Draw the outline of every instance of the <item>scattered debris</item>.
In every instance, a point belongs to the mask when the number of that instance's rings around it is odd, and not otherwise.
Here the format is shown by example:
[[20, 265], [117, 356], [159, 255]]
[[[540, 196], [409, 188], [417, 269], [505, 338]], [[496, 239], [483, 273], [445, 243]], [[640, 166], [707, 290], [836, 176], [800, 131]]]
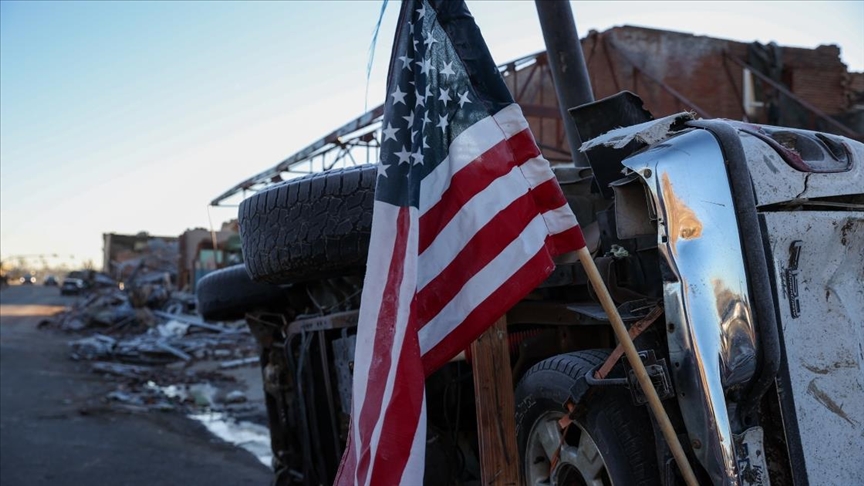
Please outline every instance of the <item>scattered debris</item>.
[[98, 333], [71, 341], [72, 359], [83, 360], [118, 361], [131, 364], [162, 365], [180, 360], [188, 362], [199, 359], [233, 360], [224, 367], [229, 368], [258, 361], [257, 347], [253, 338], [248, 332], [224, 332], [215, 334], [211, 331], [178, 334], [183, 328], [176, 320], [149, 328], [146, 332], [124, 339], [118, 339]]
[[153, 314], [159, 317], [178, 320], [192, 326], [200, 327], [206, 329], [221, 332], [230, 332], [234, 330], [222, 326], [204, 322], [198, 316], [174, 314], [160, 311], [154, 311]]
[[260, 358], [257, 356], [250, 357], [241, 359], [226, 361], [220, 363], [220, 369], [228, 369], [235, 368], [247, 365], [256, 364], [260, 364]]
[[[258, 347], [247, 326], [241, 321], [230, 323], [208, 323], [188, 310], [194, 308], [194, 298], [183, 292], [164, 292], [171, 282], [152, 277], [155, 273], [149, 272], [146, 278], [137, 279], [135, 286], [121, 289], [117, 286], [96, 289], [89, 292], [73, 306], [40, 324], [40, 328], [53, 329], [80, 335], [69, 342], [71, 360], [90, 362], [92, 372], [114, 382], [117, 387], [102, 398], [110, 408], [132, 413], [177, 410], [190, 414], [215, 411], [257, 415], [245, 392], [238, 388], [233, 377], [225, 373], [229, 370], [259, 364]], [[217, 361], [198, 366], [192, 364], [203, 361]]]
[[132, 306], [126, 293], [115, 287], [93, 290], [68, 310], [60, 313], [40, 323], [40, 329], [45, 327], [59, 329], [65, 331], [81, 331], [91, 328], [99, 328], [102, 333], [122, 333], [130, 330], [135, 331], [152, 324], [153, 318], [148, 308], [137, 309]]
[[224, 398], [223, 403], [239, 403], [246, 402], [247, 398], [245, 393], [239, 390], [233, 390], [227, 394]]

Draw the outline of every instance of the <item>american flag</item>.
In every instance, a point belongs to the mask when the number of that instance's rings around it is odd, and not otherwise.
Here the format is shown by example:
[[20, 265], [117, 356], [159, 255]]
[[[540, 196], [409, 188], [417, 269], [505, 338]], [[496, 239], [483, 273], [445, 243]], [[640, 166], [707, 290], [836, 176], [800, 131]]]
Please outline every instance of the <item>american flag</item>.
[[424, 378], [454, 357], [554, 270], [553, 256], [585, 246], [582, 233], [546, 160], [542, 157], [518, 105], [513, 100], [465, 4], [443, 0], [405, 0], [402, 6], [391, 60], [369, 254], [360, 312], [355, 356], [351, 431], [335, 485], [422, 485], [426, 437]]

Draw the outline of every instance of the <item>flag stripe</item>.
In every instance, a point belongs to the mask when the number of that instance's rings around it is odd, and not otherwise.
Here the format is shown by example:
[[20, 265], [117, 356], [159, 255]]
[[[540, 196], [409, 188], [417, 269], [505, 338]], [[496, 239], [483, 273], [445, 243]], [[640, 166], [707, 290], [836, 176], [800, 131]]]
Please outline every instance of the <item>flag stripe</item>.
[[382, 422], [380, 441], [376, 449], [375, 464], [372, 473], [370, 485], [396, 485], [401, 478], [412, 451], [409, 445], [415, 442], [418, 425], [423, 409], [424, 387], [416, 384], [422, 384], [425, 378], [421, 362], [416, 359], [419, 353], [416, 330], [416, 325], [409, 319], [406, 333], [396, 371], [393, 392], [381, 418]]
[[500, 211], [505, 209], [515, 200], [528, 192], [528, 188], [518, 168], [514, 168], [506, 175], [495, 180], [487, 189], [470, 200], [440, 232], [429, 247], [418, 258], [418, 289], [421, 289], [449, 264], [458, 253], [468, 242], [475, 232], [482, 228]]
[[583, 233], [580, 228], [577, 226], [565, 230], [559, 233], [550, 235], [546, 242], [552, 256], [557, 256], [570, 251], [574, 251], [582, 248], [586, 246]]
[[[575, 223], [575, 218], [568, 203], [566, 203], [557, 208], [543, 213], [543, 217], [550, 234], [556, 234], [572, 230], [575, 226], [581, 235], [581, 231]], [[571, 250], [581, 248], [584, 244], [584, 239], [581, 244]], [[532, 190], [532, 194], [536, 192]], [[558, 183], [553, 180], [552, 182]]]
[[471, 343], [501, 315], [501, 309], [508, 309], [517, 303], [520, 299], [543, 281], [555, 268], [547, 249], [542, 247], [500, 286], [480, 303], [471, 309], [451, 331], [423, 354], [423, 366], [427, 376], [445, 364], [453, 356], [464, 349], [467, 343]]
[[447, 157], [428, 174], [422, 179], [420, 194], [419, 207], [421, 216], [438, 202], [445, 191], [449, 186], [451, 176], [476, 159], [503, 140], [529, 127], [519, 107], [516, 103], [509, 105], [493, 115], [482, 119], [459, 134], [450, 144]]
[[[458, 255], [475, 233], [487, 225], [497, 213], [505, 209], [515, 200], [529, 193], [529, 188], [519, 168], [514, 168], [507, 174], [499, 178], [465, 204], [440, 232], [427, 249], [419, 256], [418, 271], [418, 289], [422, 289]], [[550, 171], [549, 180], [530, 191], [535, 207], [534, 216], [539, 212], [563, 207], [563, 217], [552, 218], [547, 223], [547, 227], [551, 224], [550, 232], [555, 233], [577, 224], [571, 212], [567, 221], [566, 201]]]
[[[416, 345], [406, 345], [406, 338], [408, 343], [416, 342], [417, 337], [413, 310], [416, 286], [416, 258], [412, 256], [417, 254], [417, 226], [418, 218], [417, 209], [412, 207], [403, 208], [389, 207], [390, 211], [399, 211], [400, 216], [407, 219], [407, 246], [402, 283], [394, 297], [397, 302], [396, 324], [392, 347], [389, 351], [391, 355], [390, 363], [396, 363], [385, 377], [386, 384], [382, 403], [371, 438], [371, 457], [396, 457], [392, 450], [407, 450], [412, 440], [412, 436], [403, 436], [401, 442], [393, 443], [393, 437], [384, 435], [383, 430], [385, 419], [394, 407], [404, 406], [405, 402], [392, 397], [399, 383], [397, 379], [398, 365], [406, 359], [415, 364], [419, 362], [419, 351]], [[375, 472], [376, 459], [368, 476], [368, 484], [372, 484], [372, 476]], [[380, 449], [382, 440], [384, 449]]]
[[[397, 232], [392, 230], [400, 209], [387, 203], [375, 201], [373, 210], [374, 214], [370, 242], [366, 273], [363, 285], [363, 301], [358, 318], [359, 322], [377, 322], [383, 299], [387, 280], [381, 277], [389, 274], [391, 265], [390, 256], [390, 249], [395, 248]], [[364, 376], [368, 374], [371, 361], [371, 353], [355, 356], [354, 374]], [[375, 333], [358, 336], [357, 347], [362, 348], [371, 347], [374, 341]], [[375, 231], [380, 226], [386, 227], [389, 231]]]
[[486, 265], [524, 231], [526, 226], [538, 215], [533, 193], [540, 192], [554, 193], [559, 190], [557, 184], [553, 184], [554, 180], [550, 180], [545, 184], [518, 198], [503, 210], [499, 212], [484, 226], [475, 232], [470, 240], [458, 253], [443, 270], [438, 273], [432, 281], [418, 292], [417, 299], [420, 304], [417, 309], [418, 315], [418, 323], [421, 327], [437, 315], [442, 309], [462, 288], [468, 280]]
[[510, 172], [512, 168], [538, 156], [540, 153], [529, 130], [525, 129], [506, 140], [502, 140], [453, 175], [449, 186], [444, 192], [438, 202], [420, 217], [420, 230], [419, 253], [425, 251], [440, 231], [470, 199], [485, 189], [498, 178]]
[[398, 484], [403, 485], [408, 485], [415, 481], [415, 478], [422, 478], [424, 474], [425, 459], [426, 459], [424, 452], [427, 439], [427, 425], [426, 418], [427, 414], [426, 405], [425, 387], [424, 385], [421, 405], [422, 405], [420, 417], [417, 423], [417, 428], [414, 434], [414, 439], [411, 445], [411, 454]]
[[382, 403], [388, 380], [382, 380], [380, 377], [389, 375], [390, 371], [394, 338], [396, 330], [399, 298], [399, 288], [402, 283], [404, 266], [408, 243], [409, 213], [407, 208], [400, 208], [395, 223], [396, 235], [386, 283], [379, 313], [372, 353], [377, 359], [372, 360], [367, 376], [376, 376], [380, 379], [369, 380], [359, 417], [359, 440], [363, 446], [358, 452], [356, 484], [365, 484], [370, 464], [371, 456], [375, 453], [371, 446], [372, 435], [381, 413]]
[[[357, 322], [377, 322], [387, 281], [383, 276], [388, 275], [392, 264], [390, 259], [391, 249], [395, 247], [397, 232], [389, 230], [397, 219], [400, 208], [376, 200], [374, 204], [373, 228], [370, 244], [370, 249], [363, 289], [363, 303]], [[371, 351], [374, 347], [378, 328], [372, 326], [364, 328], [365, 332], [358, 331], [354, 367], [353, 397], [366, 397], [373, 355]], [[354, 484], [358, 457], [362, 449], [368, 449], [370, 445], [361, 441], [358, 423], [359, 413], [364, 401], [359, 398], [352, 403], [352, 417], [344, 460], [337, 475], [337, 483], [341, 485]], [[381, 232], [381, 227], [389, 229]]]
[[354, 434], [356, 428], [353, 422], [353, 412], [352, 419], [349, 425], [349, 431], [343, 456], [337, 471], [336, 478], [334, 481], [334, 486], [348, 486], [355, 483], [355, 479], [354, 474], [356, 470], [357, 449], [356, 448], [357, 441]]
[[513, 274], [544, 245], [546, 233], [544, 220], [538, 214], [526, 227], [519, 237], [515, 239], [485, 267], [470, 278], [455, 297], [448, 302], [440, 312], [419, 330], [421, 353], [425, 353], [436, 345], [461, 322], [462, 322], [475, 306], [480, 304], [498, 287], [504, 285]]
[[554, 177], [554, 173], [551, 169], [547, 160], [541, 156], [527, 161], [523, 164], [520, 167], [526, 180], [531, 187], [534, 187], [544, 182], [549, 179]]

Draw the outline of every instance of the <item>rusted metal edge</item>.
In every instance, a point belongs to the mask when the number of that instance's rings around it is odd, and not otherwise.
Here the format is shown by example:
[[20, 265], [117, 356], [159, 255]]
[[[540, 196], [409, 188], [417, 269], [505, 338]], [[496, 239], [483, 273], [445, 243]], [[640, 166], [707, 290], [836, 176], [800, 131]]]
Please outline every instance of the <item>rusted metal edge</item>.
[[[653, 309], [646, 317], [632, 325], [627, 332], [633, 340], [653, 324], [663, 313], [663, 308], [659, 306]], [[600, 368], [595, 372], [594, 376], [597, 380], [605, 378], [624, 353], [624, 350], [621, 344], [618, 344]]]

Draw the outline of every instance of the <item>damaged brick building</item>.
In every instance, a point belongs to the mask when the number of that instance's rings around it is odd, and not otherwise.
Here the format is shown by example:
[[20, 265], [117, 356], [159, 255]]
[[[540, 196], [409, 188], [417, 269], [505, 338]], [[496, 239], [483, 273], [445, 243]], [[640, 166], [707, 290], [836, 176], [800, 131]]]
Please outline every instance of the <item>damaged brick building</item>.
[[[598, 100], [626, 89], [638, 94], [656, 117], [691, 109], [704, 118], [725, 118], [830, 132], [861, 140], [864, 127], [864, 73], [850, 73], [840, 59], [840, 49], [834, 44], [813, 49], [741, 42], [675, 32], [623, 25], [601, 32], [592, 31], [581, 41], [595, 96]], [[564, 160], [569, 155], [557, 111], [557, 99], [544, 52], [509, 63], [504, 73], [509, 87], [522, 106], [536, 136], [546, 152], [558, 152]]]

